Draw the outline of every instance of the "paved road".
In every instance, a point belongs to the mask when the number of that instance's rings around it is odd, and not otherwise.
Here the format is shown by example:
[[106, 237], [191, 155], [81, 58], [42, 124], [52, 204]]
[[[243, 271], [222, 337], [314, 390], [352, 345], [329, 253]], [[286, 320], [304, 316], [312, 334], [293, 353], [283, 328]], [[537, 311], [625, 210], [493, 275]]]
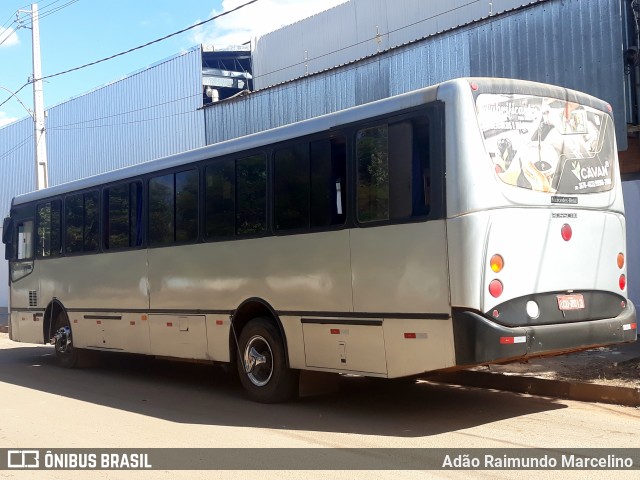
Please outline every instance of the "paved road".
[[[640, 409], [582, 403], [477, 389], [421, 383], [410, 387], [400, 387], [358, 378], [344, 379], [340, 393], [279, 405], [260, 405], [245, 400], [237, 382], [214, 367], [147, 360], [129, 356], [109, 355], [94, 369], [66, 370], [57, 367], [51, 347], [11, 343], [5, 334], [0, 334], [0, 448], [47, 448], [256, 447], [459, 447], [480, 448], [529, 447], [558, 449], [580, 447], [640, 447]], [[304, 473], [305, 478], [514, 478], [515, 472], [388, 471], [372, 476], [357, 472], [312, 472]], [[47, 478], [73, 479], [78, 478], [247, 478], [247, 472], [47, 472]], [[543, 471], [518, 474], [518, 478], [636, 478], [632, 472]], [[301, 478], [303, 472], [250, 472], [251, 478]], [[0, 478], [43, 478], [42, 472], [0, 471]]]

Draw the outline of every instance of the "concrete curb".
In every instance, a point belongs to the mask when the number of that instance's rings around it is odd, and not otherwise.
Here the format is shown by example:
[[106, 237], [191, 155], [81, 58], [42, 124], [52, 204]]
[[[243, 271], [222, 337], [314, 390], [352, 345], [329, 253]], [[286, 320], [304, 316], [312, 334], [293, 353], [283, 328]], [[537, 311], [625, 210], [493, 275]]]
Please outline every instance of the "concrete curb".
[[556, 380], [551, 380], [532, 377], [472, 371], [461, 371], [451, 373], [441, 374], [425, 379], [434, 382], [493, 389], [541, 396], [545, 396], [587, 402], [595, 402], [613, 404], [634, 407], [640, 407], [640, 389], [629, 387], [610, 386], [606, 385]]

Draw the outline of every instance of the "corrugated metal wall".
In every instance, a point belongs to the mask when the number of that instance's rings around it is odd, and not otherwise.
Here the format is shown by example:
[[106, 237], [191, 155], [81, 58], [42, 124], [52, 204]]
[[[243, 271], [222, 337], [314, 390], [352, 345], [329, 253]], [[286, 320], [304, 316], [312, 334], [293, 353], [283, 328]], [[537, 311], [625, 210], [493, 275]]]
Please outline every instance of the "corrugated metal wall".
[[[201, 109], [202, 97], [201, 53], [198, 47], [125, 78], [63, 103], [47, 110], [47, 134], [49, 185], [55, 185], [107, 171], [200, 147], [205, 145], [204, 115]], [[12, 196], [35, 190], [33, 121], [28, 117], [0, 129], [0, 217], [4, 218], [9, 210]], [[7, 305], [7, 281], [0, 283], [0, 306]], [[3, 254], [0, 258], [0, 270], [7, 272], [7, 265]]]
[[0, 170], [2, 174], [0, 178], [0, 217], [4, 218], [9, 211], [11, 198], [17, 194], [33, 190], [35, 185], [34, 135], [34, 125], [31, 117], [27, 117], [0, 129]]
[[252, 53], [254, 88], [258, 90], [346, 63], [441, 32], [527, 4], [547, 0], [451, 0], [443, 2], [432, 0], [353, 0], [255, 39]]
[[[34, 126], [31, 116], [4, 127], [0, 131], [0, 220], [4, 218], [9, 211], [11, 199], [15, 194], [32, 190], [35, 183], [34, 138]], [[8, 268], [7, 263], [4, 259], [4, 245], [0, 244], [0, 307], [8, 306]], [[0, 326], [5, 318], [0, 314]], [[0, 224], [0, 234], [2, 229]]]
[[620, 3], [616, 0], [549, 0], [531, 7], [520, 9], [412, 43], [347, 65], [255, 92], [251, 95], [208, 107], [205, 112], [208, 145], [214, 143], [357, 105], [461, 76], [502, 76], [541, 81], [565, 86], [589, 93], [608, 101], [614, 109], [619, 150], [627, 146], [623, 83], [622, 24], [620, 17]]
[[616, 115], [616, 130], [619, 150], [627, 149], [623, 51], [624, 34], [621, 13], [621, 2], [617, 0], [554, 0], [506, 17], [497, 22], [488, 22], [469, 30], [471, 69], [472, 75], [514, 77], [555, 84], [586, 92], [606, 100], [611, 104]]
[[203, 113], [199, 109], [202, 105], [201, 56], [199, 47], [162, 62], [140, 72], [49, 109], [47, 119], [49, 170], [50, 184], [54, 185], [203, 146], [205, 141]]

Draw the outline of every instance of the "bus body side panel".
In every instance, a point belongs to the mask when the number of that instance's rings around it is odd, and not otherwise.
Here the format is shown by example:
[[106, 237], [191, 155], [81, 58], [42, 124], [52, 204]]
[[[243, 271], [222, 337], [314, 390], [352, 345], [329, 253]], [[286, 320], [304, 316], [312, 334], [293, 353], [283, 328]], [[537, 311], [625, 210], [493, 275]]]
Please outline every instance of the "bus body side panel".
[[[424, 222], [387, 226], [375, 228], [362, 228], [351, 231], [351, 255], [354, 307], [355, 311], [360, 313], [375, 312], [384, 315], [379, 332], [379, 341], [383, 343], [381, 350], [385, 353], [386, 375], [392, 377], [416, 374], [453, 365], [454, 360], [453, 337], [450, 322], [449, 282], [445, 225], [444, 219]], [[335, 335], [314, 335], [315, 342], [325, 342], [321, 347], [334, 352], [341, 348], [351, 351], [356, 340], [345, 335], [341, 338]], [[363, 363], [367, 355], [372, 356], [378, 349], [363, 350]], [[410, 319], [401, 315], [410, 314]]]
[[[191, 311], [195, 310], [232, 312], [248, 298], [261, 298], [282, 315], [300, 315], [304, 312], [352, 312], [351, 281], [348, 236], [348, 230], [263, 238], [149, 249], [150, 308], [155, 311], [162, 310]], [[208, 343], [208, 358], [219, 360], [228, 359], [228, 317], [223, 329], [213, 321], [206, 322], [207, 335], [200, 340]], [[304, 344], [287, 340], [291, 364], [304, 364]], [[152, 335], [151, 340], [154, 353], [169, 349], [173, 337]], [[288, 339], [288, 324], [283, 324]]]
[[480, 269], [485, 265], [485, 244], [488, 233], [490, 214], [486, 211], [453, 218], [447, 220], [447, 227], [449, 262], [451, 302], [452, 307], [463, 306], [467, 308], [480, 310], [483, 280]]
[[[43, 312], [54, 297], [68, 310], [69, 321], [77, 320], [74, 329], [74, 344], [79, 347], [120, 348], [128, 342], [127, 338], [132, 333], [129, 329], [104, 322], [96, 323], [100, 311], [112, 313], [127, 309], [148, 310], [146, 266], [146, 250], [138, 250], [109, 254], [73, 256], [59, 258], [35, 259], [33, 273], [13, 283], [11, 287], [12, 309], [12, 335], [17, 342], [43, 343], [42, 317], [37, 320], [38, 325], [27, 325], [26, 320], [34, 317], [34, 311]], [[141, 343], [149, 333], [142, 330], [134, 334], [141, 337]], [[29, 308], [34, 310], [25, 312]]]
[[40, 260], [35, 262], [39, 270], [40, 286], [39, 300], [43, 309], [53, 297], [57, 298], [66, 309], [84, 309], [88, 310], [105, 309], [114, 311], [130, 309], [148, 309], [146, 254], [145, 250], [128, 251], [91, 255], [92, 254]]
[[[16, 342], [37, 343], [43, 343], [43, 327], [41, 321], [42, 317], [37, 317], [34, 313], [42, 313], [44, 308], [34, 302], [36, 298], [33, 292], [38, 292], [38, 265], [34, 264], [32, 273], [12, 283], [10, 287], [10, 303], [11, 307], [10, 322], [10, 329], [11, 339]], [[10, 271], [10, 278], [12, 274]]]
[[447, 246], [444, 220], [433, 221], [368, 228], [355, 229], [351, 231], [351, 258], [353, 282], [353, 293], [354, 311], [359, 312], [408, 313], [423, 313], [427, 319], [430, 314], [450, 314], [450, 309], [448, 285]]

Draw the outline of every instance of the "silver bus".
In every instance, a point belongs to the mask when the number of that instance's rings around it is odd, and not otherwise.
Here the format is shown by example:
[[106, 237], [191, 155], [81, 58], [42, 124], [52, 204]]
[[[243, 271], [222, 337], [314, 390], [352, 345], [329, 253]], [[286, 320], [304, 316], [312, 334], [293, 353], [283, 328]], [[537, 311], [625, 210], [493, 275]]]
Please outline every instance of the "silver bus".
[[16, 197], [2, 230], [10, 272], [10, 339], [20, 342], [53, 343], [61, 365], [74, 368], [89, 349], [232, 364], [250, 398], [263, 402], [283, 401], [296, 395], [301, 376], [319, 372], [389, 378], [410, 377], [433, 371], [520, 360], [637, 340], [636, 310], [627, 297], [625, 219], [611, 108], [608, 104], [589, 95], [554, 86], [516, 80], [481, 78], [459, 79], [305, 121]]

